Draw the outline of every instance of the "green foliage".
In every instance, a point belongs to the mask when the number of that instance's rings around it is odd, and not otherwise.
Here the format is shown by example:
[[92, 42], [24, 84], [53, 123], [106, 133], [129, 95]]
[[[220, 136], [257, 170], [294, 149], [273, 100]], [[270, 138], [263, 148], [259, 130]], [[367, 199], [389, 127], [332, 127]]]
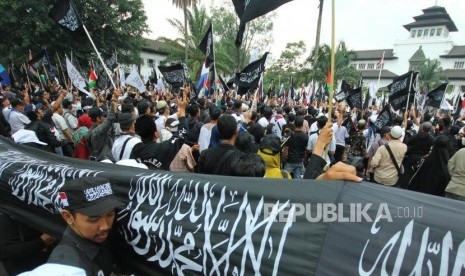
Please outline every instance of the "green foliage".
[[227, 75], [231, 75], [242, 70], [250, 62], [250, 53], [256, 48], [260, 56], [270, 49], [273, 41], [270, 35], [273, 29], [273, 19], [276, 13], [270, 13], [255, 19], [247, 23], [242, 45], [239, 49], [234, 44], [239, 26], [239, 21], [233, 7], [232, 2], [226, 2], [228, 3], [212, 7], [212, 14], [215, 40], [216, 42], [215, 47], [218, 70]]
[[419, 74], [420, 90], [425, 91], [425, 90], [430, 91], [438, 86], [442, 83], [447, 81], [445, 74], [441, 65], [440, 61], [436, 59], [430, 60], [432, 59], [426, 59], [425, 62], [417, 67]]
[[188, 23], [187, 44], [185, 41], [185, 30], [182, 22], [177, 19], [168, 19], [169, 23], [175, 28], [182, 38], [171, 39], [164, 37], [159, 38], [159, 41], [166, 45], [165, 51], [169, 54], [163, 63], [178, 63], [184, 61], [185, 49], [185, 45], [187, 45], [188, 55], [188, 59], [187, 64], [190, 69], [191, 79], [196, 80], [199, 78], [205, 57], [203, 53], [199, 50], [198, 46], [203, 38], [209, 26], [210, 18], [207, 14], [206, 9], [202, 7], [195, 6], [187, 12]]
[[277, 88], [281, 82], [286, 88], [290, 86], [290, 77], [292, 74], [294, 81], [294, 87], [299, 88], [302, 84], [306, 85], [309, 81], [310, 70], [308, 68], [307, 64], [304, 59], [304, 55], [306, 51], [306, 47], [303, 41], [287, 43], [285, 50], [281, 54], [280, 58], [266, 71], [265, 79], [265, 83], [273, 83]]
[[[357, 83], [360, 77], [360, 73], [351, 65], [351, 61], [355, 59], [355, 56], [353, 52], [348, 50], [344, 42], [340, 42], [336, 47], [335, 58], [335, 77], [334, 84], [338, 83], [338, 81], [343, 79], [349, 83]], [[321, 82], [326, 82], [326, 77], [328, 69], [331, 67], [331, 49], [329, 45], [323, 44], [319, 49], [318, 58], [315, 63], [314, 53], [315, 49], [314, 48], [310, 56], [309, 61], [312, 65], [312, 70], [313, 80]]]
[[[35, 53], [47, 47], [50, 57], [57, 52], [62, 56], [71, 53], [71, 49], [83, 65], [91, 58], [96, 59], [93, 48], [86, 36], [77, 37], [61, 29], [48, 15], [55, 1], [49, 0], [2, 0], [0, 4], [0, 24], [4, 38], [0, 46], [0, 53], [4, 53], [0, 58], [0, 62], [7, 64], [13, 63], [18, 64], [28, 61], [28, 49]], [[82, 19], [100, 52], [105, 55], [110, 55], [116, 50], [118, 54], [118, 62], [140, 64], [140, 52], [143, 41], [142, 36], [148, 29], [142, 0], [74, 0], [75, 5]]]

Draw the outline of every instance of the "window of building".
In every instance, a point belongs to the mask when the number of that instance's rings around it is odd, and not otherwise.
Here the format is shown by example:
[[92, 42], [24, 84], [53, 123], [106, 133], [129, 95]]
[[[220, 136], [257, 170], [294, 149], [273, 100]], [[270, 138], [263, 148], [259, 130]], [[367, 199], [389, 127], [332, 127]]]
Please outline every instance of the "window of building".
[[457, 61], [456, 63], [455, 61], [454, 68], [455, 69], [463, 69], [465, 64], [465, 62], [463, 61]]
[[358, 70], [365, 70], [366, 64], [364, 63], [360, 63], [358, 66]]
[[421, 37], [422, 35], [422, 30], [418, 30], [418, 35], [416, 36]]
[[412, 38], [414, 38], [416, 34], [416, 30], [412, 30], [411, 35]]
[[437, 28], [436, 32], [436, 36], [440, 36], [442, 31], [442, 28]]
[[435, 30], [436, 29], [431, 29], [430, 32], [430, 36], [434, 36]]
[[154, 60], [152, 59], [148, 59], [147, 62], [148, 65], [151, 69], [154, 65]]
[[429, 29], [424, 29], [423, 36], [427, 36], [429, 32]]
[[374, 63], [370, 63], [367, 65], [367, 69], [370, 70], [374, 69], [375, 64]]

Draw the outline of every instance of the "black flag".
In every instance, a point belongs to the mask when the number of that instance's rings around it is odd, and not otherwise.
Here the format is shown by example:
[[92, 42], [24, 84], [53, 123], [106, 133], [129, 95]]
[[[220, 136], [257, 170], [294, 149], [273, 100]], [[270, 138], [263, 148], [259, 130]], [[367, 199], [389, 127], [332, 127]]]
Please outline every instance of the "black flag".
[[385, 105], [383, 109], [379, 115], [378, 116], [374, 124], [374, 125], [376, 132], [380, 131], [383, 127], [391, 123], [392, 119], [392, 117], [390, 109], [391, 108], [389, 104], [387, 105]]
[[213, 38], [212, 27], [212, 23], [210, 23], [210, 25], [206, 33], [199, 46], [199, 49], [205, 54], [206, 58], [205, 66], [208, 68], [214, 61], [214, 57]]
[[361, 110], [363, 108], [362, 105], [362, 92], [361, 87], [359, 87], [348, 91], [350, 92], [349, 93], [346, 99], [347, 102], [351, 108], [355, 108], [354, 107]]
[[31, 67], [33, 67], [36, 71], [40, 71], [44, 66], [47, 67], [50, 65], [50, 61], [48, 57], [48, 55], [45, 49], [44, 49], [34, 56], [28, 63]]
[[337, 102], [340, 102], [345, 100], [347, 96], [348, 92], [350, 88], [348, 84], [347, 84], [345, 80], [342, 80], [341, 87], [341, 91], [338, 92], [334, 97]]
[[158, 68], [163, 76], [164, 76], [165, 81], [169, 84], [174, 87], [182, 87], [187, 81], [185, 69], [185, 66], [182, 64], [174, 64], [176, 65], [166, 66], [158, 66]]
[[429, 106], [439, 108], [440, 106], [445, 93], [446, 88], [448, 84], [449, 83], [444, 83], [442, 84], [433, 90], [429, 92], [426, 96], [427, 98], [425, 104], [425, 106]]
[[220, 83], [224, 91], [224, 92], [228, 92], [230, 89], [230, 88], [221, 76], [219, 74], [219, 77]]
[[243, 34], [245, 30], [246, 23], [271, 11], [288, 2], [293, 1], [291, 0], [237, 0], [232, 0], [237, 14], [240, 20], [240, 24], [235, 43], [238, 48], [242, 44]]
[[240, 73], [236, 73], [235, 80], [236, 85], [237, 83], [238, 89], [238, 94], [242, 95], [246, 93], [248, 90], [257, 88], [259, 80], [261, 75], [264, 71], [266, 59], [269, 52], [266, 52], [261, 58], [251, 63], [244, 68]]
[[52, 9], [49, 14], [50, 17], [65, 30], [71, 32], [75, 32], [81, 29], [82, 25], [79, 15], [73, 4], [72, 0], [59, 0]]
[[[414, 81], [418, 73], [411, 71], [409, 72], [394, 79], [394, 80], [388, 87], [390, 95], [389, 96], [389, 101], [394, 110], [398, 110], [406, 107], [409, 92], [410, 90], [410, 96], [412, 99], [410, 102], [413, 102], [413, 99], [415, 93], [414, 86]], [[412, 84], [409, 86], [410, 82]]]

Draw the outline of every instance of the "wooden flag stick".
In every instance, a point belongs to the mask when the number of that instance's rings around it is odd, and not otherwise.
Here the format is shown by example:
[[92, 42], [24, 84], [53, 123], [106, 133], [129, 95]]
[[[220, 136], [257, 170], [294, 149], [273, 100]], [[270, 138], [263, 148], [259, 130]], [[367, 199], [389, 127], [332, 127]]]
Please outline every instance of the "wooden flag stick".
[[334, 83], [335, 69], [335, 0], [332, 0], [332, 28], [331, 49], [331, 73], [330, 71], [331, 76], [329, 93], [328, 118], [328, 122], [331, 122], [332, 117], [331, 117], [333, 106]]
[[29, 88], [29, 93], [33, 92], [32, 91], [32, 88], [30, 82], [29, 75], [28, 77], [28, 72], [27, 68], [25, 64], [23, 64], [26, 75]]
[[114, 87], [116, 88], [116, 86], [114, 82], [112, 77], [110, 75], [106, 69], [108, 69], [107, 68], [102, 58], [93, 41], [85, 25], [83, 24], [82, 23], [83, 28], [89, 39], [103, 67], [113, 86]]

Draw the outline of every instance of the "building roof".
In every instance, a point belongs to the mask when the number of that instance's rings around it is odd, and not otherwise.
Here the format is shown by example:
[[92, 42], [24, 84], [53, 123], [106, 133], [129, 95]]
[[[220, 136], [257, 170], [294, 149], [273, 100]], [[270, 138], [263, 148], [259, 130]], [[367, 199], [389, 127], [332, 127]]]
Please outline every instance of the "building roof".
[[452, 48], [449, 53], [445, 55], [442, 55], [439, 57], [444, 58], [461, 58], [465, 57], [465, 45], [461, 46], [456, 46], [452, 47]]
[[444, 25], [448, 28], [449, 32], [454, 32], [458, 31], [458, 30], [455, 24], [452, 20], [447, 12], [444, 7], [434, 6], [423, 10], [423, 14], [418, 16], [413, 17], [415, 21], [404, 26], [409, 32], [412, 28], [421, 27], [439, 26]]
[[412, 56], [409, 60], [411, 62], [422, 62], [426, 60], [426, 57], [423, 50], [422, 51], [422, 47], [420, 44], [419, 48]]
[[144, 38], [144, 45], [142, 46], [142, 50], [148, 52], [164, 55], [167, 55], [166, 46], [165, 44], [159, 41], [150, 39]]
[[465, 80], [465, 69], [445, 69], [444, 72], [447, 78], [447, 79], [452, 80]]
[[384, 60], [390, 60], [397, 59], [397, 57], [395, 57], [393, 53], [393, 49], [380, 49], [378, 50], [367, 50], [353, 51], [355, 55], [355, 59], [356, 61], [363, 60], [381, 60], [384, 51]]
[[[370, 79], [377, 79], [379, 75], [379, 70], [378, 70], [374, 69], [376, 70], [361, 70], [357, 71], [360, 72], [363, 78]], [[388, 70], [383, 69], [381, 73], [381, 79], [393, 79], [398, 76], [398, 75]]]

